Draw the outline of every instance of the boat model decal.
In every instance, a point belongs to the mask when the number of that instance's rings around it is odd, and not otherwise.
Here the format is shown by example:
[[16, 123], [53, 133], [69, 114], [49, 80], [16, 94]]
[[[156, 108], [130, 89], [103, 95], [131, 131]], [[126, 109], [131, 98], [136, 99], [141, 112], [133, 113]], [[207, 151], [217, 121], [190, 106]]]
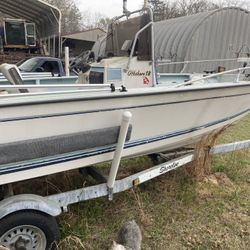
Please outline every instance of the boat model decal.
[[149, 76], [147, 77], [151, 76], [151, 71], [141, 72], [143, 71], [137, 70], [129, 70], [127, 73], [128, 76]]
[[242, 96], [250, 95], [250, 93], [245, 93], [243, 94], [232, 95], [226, 96], [221, 96], [215, 97], [203, 98], [187, 100], [172, 102], [166, 102], [162, 103], [150, 104], [134, 106], [130, 106], [106, 109], [102, 109], [85, 111], [73, 112], [57, 113], [49, 115], [42, 115], [30, 116], [22, 117], [8, 118], [0, 119], [0, 123], [10, 122], [21, 121], [39, 119], [44, 119], [48, 118], [59, 117], [70, 116], [87, 114], [103, 112], [107, 112], [121, 110], [128, 110], [142, 108], [152, 107], [170, 105], [180, 104], [183, 103], [196, 102], [200, 101], [224, 98], [228, 98]]
[[[113, 146], [104, 147], [96, 149], [88, 150], [83, 152], [81, 151], [74, 152], [67, 154], [60, 155], [56, 157], [52, 158], [42, 158], [32, 162], [19, 162], [14, 166], [9, 164], [0, 166], [0, 175], [8, 174], [44, 167], [55, 164], [76, 160], [103, 154], [108, 153], [115, 151], [116, 145], [111, 145]], [[250, 112], [250, 108], [244, 111], [223, 119], [203, 125], [189, 129], [185, 130], [177, 131], [172, 133], [150, 138], [146, 138], [141, 140], [137, 140], [131, 141], [126, 143], [124, 148], [126, 149], [139, 146], [142, 146], [146, 144], [152, 143], [163, 140], [179, 136], [197, 131], [206, 128], [217, 125], [219, 124], [238, 117]]]

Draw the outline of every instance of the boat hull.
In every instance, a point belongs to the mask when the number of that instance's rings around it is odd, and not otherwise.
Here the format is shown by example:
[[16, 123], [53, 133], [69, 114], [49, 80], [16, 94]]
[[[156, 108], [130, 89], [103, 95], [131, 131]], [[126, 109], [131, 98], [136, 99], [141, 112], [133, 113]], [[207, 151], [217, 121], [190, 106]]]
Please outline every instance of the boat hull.
[[[236, 121], [249, 113], [250, 84], [233, 85], [233, 84], [215, 86], [182, 88], [178, 89], [158, 88], [144, 89], [143, 91], [133, 90], [123, 93], [89, 93], [81, 92], [77, 94], [73, 93], [51, 94], [46, 96], [42, 95], [23, 95], [9, 98], [5, 97], [0, 100], [1, 117], [0, 126], [2, 133], [0, 146], [11, 145], [19, 142], [43, 139], [82, 132], [88, 132], [120, 126], [123, 112], [128, 111], [132, 112], [131, 129], [131, 134], [123, 152], [123, 157], [130, 157], [159, 152], [184, 146], [197, 142], [206, 134], [210, 133]], [[0, 184], [8, 183], [69, 170], [107, 161], [112, 160], [116, 144], [111, 144], [76, 150], [71, 152], [53, 155], [36, 159], [30, 159], [21, 162], [4, 163], [0, 164]]]

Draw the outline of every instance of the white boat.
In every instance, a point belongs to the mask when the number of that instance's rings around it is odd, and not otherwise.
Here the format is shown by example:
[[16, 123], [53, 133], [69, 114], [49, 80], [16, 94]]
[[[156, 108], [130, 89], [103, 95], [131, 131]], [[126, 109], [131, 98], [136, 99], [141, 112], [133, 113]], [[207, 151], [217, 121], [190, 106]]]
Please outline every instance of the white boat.
[[[199, 141], [204, 135], [220, 129], [240, 119], [249, 113], [250, 107], [250, 83], [245, 73], [250, 67], [241, 68], [202, 77], [189, 75], [187, 80], [182, 74], [174, 76], [175, 80], [173, 85], [157, 82], [157, 74], [155, 70], [155, 60], [139, 61], [134, 54], [137, 39], [140, 34], [151, 27], [151, 33], [153, 33], [153, 22], [151, 21], [137, 32], [132, 47], [130, 56], [122, 58], [103, 59], [98, 67], [92, 67], [89, 77], [95, 80], [90, 84], [81, 85], [80, 89], [63, 90], [51, 92], [46, 91], [34, 92], [37, 86], [24, 85], [12, 86], [0, 86], [0, 90], [8, 90], [0, 96], [0, 129], [1, 133], [0, 144], [0, 185], [19, 181], [84, 167], [98, 163], [113, 160], [124, 113], [129, 125], [126, 134], [126, 140], [121, 157], [126, 158], [160, 152], [185, 146]], [[152, 12], [146, 5], [142, 11], [149, 12], [152, 20]], [[152, 41], [151, 57], [154, 58], [153, 38]], [[131, 14], [125, 9], [123, 16], [127, 17]], [[230, 77], [225, 77], [227, 73], [231, 73]], [[42, 88], [49, 87], [45, 85], [37, 87]], [[131, 121], [128, 114], [132, 114]], [[77, 84], [75, 88], [80, 88]]]

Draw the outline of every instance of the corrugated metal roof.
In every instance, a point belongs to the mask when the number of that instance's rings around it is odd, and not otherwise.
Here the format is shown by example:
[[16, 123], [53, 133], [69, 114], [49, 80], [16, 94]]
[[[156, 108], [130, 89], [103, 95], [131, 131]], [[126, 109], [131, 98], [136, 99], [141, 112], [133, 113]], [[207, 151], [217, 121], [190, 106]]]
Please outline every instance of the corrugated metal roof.
[[80, 32], [79, 32], [72, 34], [62, 35], [62, 38], [80, 40], [95, 42], [101, 37], [102, 37], [107, 34], [106, 33], [106, 32], [101, 29], [97, 28], [95, 29], [88, 30]]
[[[201, 60], [235, 58], [240, 49], [245, 46], [250, 48], [250, 31], [249, 27], [250, 23], [250, 12], [240, 8], [231, 7], [184, 17], [167, 20], [155, 23], [155, 48], [156, 58], [169, 59], [174, 62]], [[185, 72], [202, 72], [205, 70], [213, 70], [222, 65], [228, 69], [238, 66], [236, 62], [222, 62], [210, 63], [189, 64], [185, 69]], [[162, 72], [180, 72], [183, 68], [184, 64], [180, 64], [176, 65], [160, 66], [159, 69]]]
[[39, 34], [41, 38], [49, 36], [60, 33], [61, 26], [60, 21], [61, 23], [61, 14], [60, 10], [53, 6], [47, 3], [40, 0], [0, 0], [0, 11], [5, 14], [9, 15], [15, 18], [19, 18], [27, 20], [36, 23]]

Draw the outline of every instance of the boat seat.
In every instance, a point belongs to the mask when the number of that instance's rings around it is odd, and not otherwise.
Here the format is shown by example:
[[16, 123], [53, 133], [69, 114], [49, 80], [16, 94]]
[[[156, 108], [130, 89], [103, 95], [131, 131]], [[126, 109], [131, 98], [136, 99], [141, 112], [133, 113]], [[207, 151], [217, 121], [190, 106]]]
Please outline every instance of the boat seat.
[[[16, 65], [4, 63], [0, 65], [0, 70], [7, 80], [13, 85], [23, 85], [24, 83], [20, 72], [17, 66]], [[22, 93], [26, 93], [29, 91], [26, 89], [19, 89], [19, 92]]]
[[[12, 143], [0, 144], [0, 165], [21, 162], [52, 156], [84, 150], [107, 146], [114, 145], [117, 143], [119, 135], [120, 127], [119, 126], [115, 127], [105, 128], [101, 129], [82, 132], [43, 138], [23, 141]], [[128, 131], [126, 139], [127, 141], [131, 138], [132, 125], [130, 125]]]

